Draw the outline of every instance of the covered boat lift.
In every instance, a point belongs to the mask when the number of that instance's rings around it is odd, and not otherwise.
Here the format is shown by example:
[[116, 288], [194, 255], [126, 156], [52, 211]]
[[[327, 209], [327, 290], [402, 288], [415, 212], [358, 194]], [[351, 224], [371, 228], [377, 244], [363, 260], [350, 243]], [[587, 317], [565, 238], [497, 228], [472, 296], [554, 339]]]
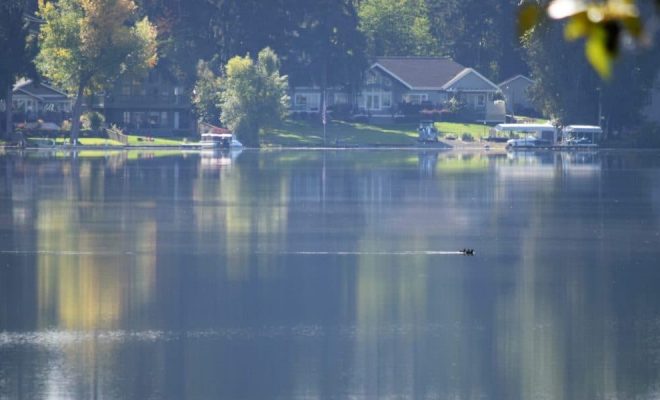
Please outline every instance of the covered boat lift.
[[510, 139], [534, 137], [534, 138], [546, 141], [552, 144], [557, 144], [559, 136], [557, 128], [550, 124], [499, 124], [490, 130], [490, 135], [486, 140], [498, 142], [505, 142]]

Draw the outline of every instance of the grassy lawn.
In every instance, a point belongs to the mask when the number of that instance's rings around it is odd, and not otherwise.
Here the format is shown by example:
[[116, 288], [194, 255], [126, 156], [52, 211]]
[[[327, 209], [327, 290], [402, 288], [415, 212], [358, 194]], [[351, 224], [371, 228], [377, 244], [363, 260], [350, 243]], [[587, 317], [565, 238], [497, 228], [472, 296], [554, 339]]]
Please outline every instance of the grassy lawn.
[[[123, 146], [123, 144], [119, 142], [113, 140], [101, 138], [79, 138], [80, 145], [85, 146]], [[27, 141], [36, 144], [41, 143], [47, 146], [47, 141], [52, 140], [45, 138], [28, 138]], [[63, 145], [69, 143], [69, 138], [56, 138], [54, 140], [57, 145]]]
[[127, 135], [128, 139], [128, 145], [131, 146], [178, 146], [184, 143], [182, 140], [151, 137], [139, 136], [131, 135]]
[[484, 138], [488, 136], [488, 132], [491, 127], [487, 125], [479, 124], [451, 123], [453, 122], [436, 122], [435, 125], [441, 136], [453, 135], [457, 138], [460, 138], [462, 134], [467, 133], [471, 134], [476, 141], [483, 137]]
[[[337, 144], [345, 146], [374, 145], [413, 145], [417, 139], [416, 124], [381, 124], [377, 125], [332, 121], [326, 127], [326, 138], [327, 144]], [[267, 146], [301, 146], [305, 147], [323, 145], [323, 127], [320, 123], [307, 121], [287, 120], [279, 127], [264, 135], [262, 142]]]

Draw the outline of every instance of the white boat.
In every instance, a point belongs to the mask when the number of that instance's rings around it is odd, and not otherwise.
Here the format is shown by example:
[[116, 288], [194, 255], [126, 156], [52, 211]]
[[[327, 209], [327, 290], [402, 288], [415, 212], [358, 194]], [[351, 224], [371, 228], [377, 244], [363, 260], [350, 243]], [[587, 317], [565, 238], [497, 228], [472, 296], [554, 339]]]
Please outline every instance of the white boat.
[[237, 149], [243, 147], [242, 143], [235, 138], [231, 133], [205, 133], [201, 135], [201, 141], [199, 142], [202, 148], [214, 148]]

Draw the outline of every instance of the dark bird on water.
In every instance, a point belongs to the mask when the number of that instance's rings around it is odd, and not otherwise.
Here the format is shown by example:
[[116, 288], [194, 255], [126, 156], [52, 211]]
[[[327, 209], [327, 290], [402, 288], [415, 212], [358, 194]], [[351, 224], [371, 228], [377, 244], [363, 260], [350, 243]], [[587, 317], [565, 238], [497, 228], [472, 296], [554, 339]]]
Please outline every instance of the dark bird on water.
[[475, 253], [474, 249], [471, 249], [465, 248], [461, 250], [460, 249], [460, 253], [467, 256], [474, 256], [475, 254]]

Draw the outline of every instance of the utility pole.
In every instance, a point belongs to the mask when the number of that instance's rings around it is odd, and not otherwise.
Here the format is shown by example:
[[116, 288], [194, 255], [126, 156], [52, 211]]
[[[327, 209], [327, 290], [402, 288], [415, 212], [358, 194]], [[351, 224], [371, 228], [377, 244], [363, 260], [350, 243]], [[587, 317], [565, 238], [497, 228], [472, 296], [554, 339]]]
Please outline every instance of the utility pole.
[[598, 93], [598, 120], [597, 125], [602, 128], [602, 91], [600, 87], [599, 87], [596, 89]]

